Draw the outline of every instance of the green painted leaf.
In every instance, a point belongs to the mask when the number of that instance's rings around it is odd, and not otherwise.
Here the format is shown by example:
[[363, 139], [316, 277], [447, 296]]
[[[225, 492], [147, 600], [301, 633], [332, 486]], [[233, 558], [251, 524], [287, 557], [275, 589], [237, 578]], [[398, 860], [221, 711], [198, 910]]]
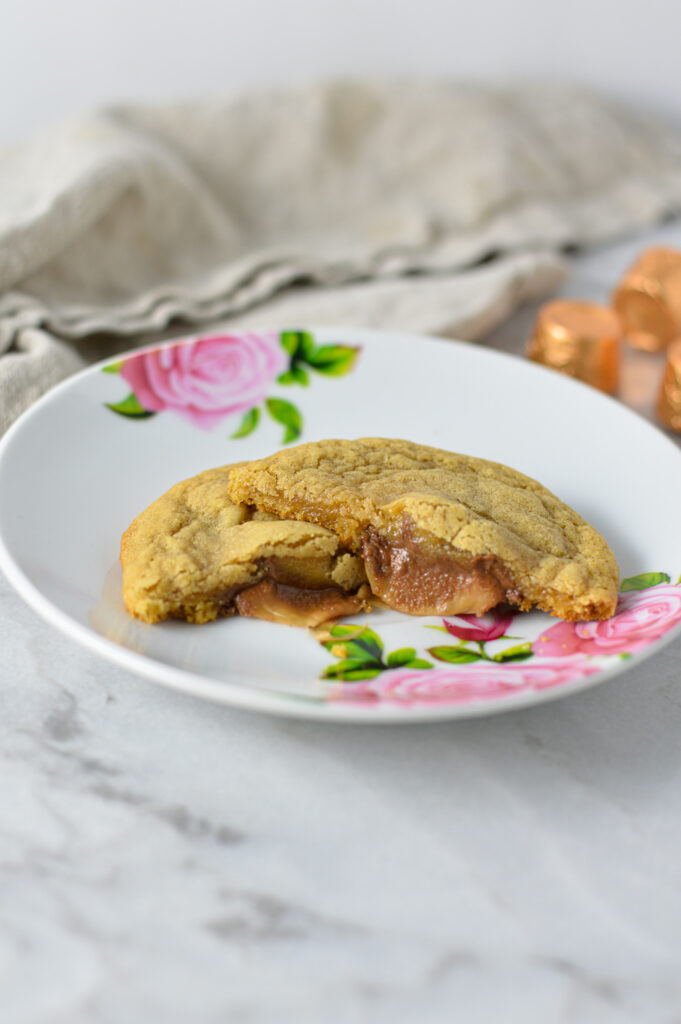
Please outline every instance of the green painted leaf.
[[124, 360], [122, 360], [103, 367], [101, 372], [111, 374], [116, 374], [120, 373], [122, 368], [124, 364]]
[[465, 664], [475, 662], [482, 659], [482, 655], [473, 651], [454, 646], [447, 645], [428, 648], [428, 652], [435, 658], [441, 661], [454, 664]]
[[659, 572], [649, 572], [626, 578], [620, 582], [620, 592], [626, 592], [647, 589], [658, 584], [670, 582], [670, 577], [667, 573]]
[[631, 659], [632, 655], [629, 653], [620, 653], [618, 657], [622, 660], [627, 660]]
[[303, 421], [302, 415], [295, 405], [285, 400], [277, 398], [268, 398], [266, 401], [266, 407], [268, 412], [273, 419], [285, 427], [282, 444], [287, 444], [297, 439], [302, 431]]
[[312, 334], [311, 333], [304, 331], [299, 332], [300, 344], [299, 353], [300, 351], [300, 356], [304, 361], [309, 362], [309, 357], [317, 351], [317, 348]]
[[402, 648], [394, 651], [389, 654], [386, 659], [387, 666], [394, 667], [403, 665], [415, 658], [416, 652], [415, 648]]
[[343, 641], [342, 644], [345, 648], [348, 657], [365, 660], [369, 659], [380, 664], [381, 660], [382, 649], [377, 647], [372, 641], [362, 637], [356, 639]]
[[368, 641], [372, 641], [381, 653], [383, 650], [383, 644], [378, 634], [368, 627], [364, 627], [358, 624], [337, 624], [330, 628], [331, 636], [342, 637], [346, 637], [351, 635], [355, 637], [361, 637]]
[[247, 411], [244, 415], [239, 426], [235, 432], [229, 436], [232, 439], [237, 439], [245, 437], [252, 433], [257, 427], [260, 417], [260, 409], [256, 406]]
[[382, 657], [384, 645], [377, 633], [367, 627], [362, 630], [361, 635], [356, 640], [350, 642], [356, 642], [378, 659]]
[[293, 358], [296, 356], [300, 348], [301, 338], [300, 332], [289, 331], [281, 333], [280, 342], [285, 351]]
[[371, 659], [364, 659], [346, 658], [328, 666], [324, 671], [324, 678], [336, 678], [348, 671], [352, 671], [368, 669], [378, 672], [381, 670], [381, 666], [377, 664]]
[[317, 347], [307, 348], [306, 353], [308, 357], [310, 364], [316, 367], [324, 366], [338, 361], [339, 359], [351, 356], [356, 356], [358, 350], [354, 347], [341, 345], [327, 344]]
[[348, 671], [337, 677], [338, 679], [351, 682], [374, 678], [380, 674], [380, 669], [362, 669], [354, 671]]
[[522, 644], [511, 647], [493, 656], [491, 660], [498, 662], [505, 662], [525, 660], [532, 656], [532, 645], [529, 641]]
[[[369, 657], [380, 663], [383, 651], [383, 644], [378, 635], [372, 629], [364, 628], [357, 634], [357, 626], [336, 625], [330, 629], [331, 635], [339, 639], [346, 650], [346, 656], [365, 659]], [[325, 644], [328, 650], [337, 645], [333, 640]]]
[[354, 347], [335, 345], [324, 345], [319, 347], [305, 356], [305, 361], [318, 372], [332, 376], [339, 376], [348, 373], [352, 368], [358, 356], [359, 349]]
[[355, 624], [336, 624], [329, 629], [330, 634], [335, 637], [345, 637], [351, 635], [356, 636], [363, 632], [365, 628]]
[[302, 386], [309, 386], [309, 376], [306, 370], [300, 364], [293, 364], [289, 370], [284, 372], [277, 378], [277, 382], [284, 385], [300, 384]]
[[415, 658], [409, 661], [403, 666], [407, 668], [420, 669], [432, 669], [434, 666], [429, 662], [424, 659]]
[[135, 394], [131, 393], [127, 398], [118, 403], [105, 403], [108, 408], [120, 415], [129, 418], [142, 419], [154, 416], [155, 412], [144, 409], [139, 402]]

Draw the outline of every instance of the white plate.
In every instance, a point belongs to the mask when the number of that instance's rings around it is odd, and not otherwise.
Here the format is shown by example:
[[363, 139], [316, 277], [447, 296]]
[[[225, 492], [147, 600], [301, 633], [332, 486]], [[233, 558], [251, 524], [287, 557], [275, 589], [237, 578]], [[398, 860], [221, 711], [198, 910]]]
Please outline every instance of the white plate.
[[[627, 669], [677, 631], [681, 623], [681, 529], [681, 453], [662, 433], [599, 392], [525, 361], [477, 347], [401, 334], [326, 328], [307, 335], [266, 331], [187, 339], [127, 356], [118, 365], [92, 367], [51, 391], [13, 426], [0, 447], [0, 565], [25, 599], [51, 622], [98, 653], [152, 680], [214, 701], [297, 716], [365, 721], [463, 717], [513, 709], [577, 691]], [[304, 439], [372, 436], [401, 437], [506, 463], [542, 481], [604, 533], [617, 557], [624, 577], [659, 574], [634, 581], [608, 623], [567, 625], [538, 613], [516, 615], [499, 638], [503, 624], [486, 618], [483, 635], [461, 620], [424, 619], [385, 611], [352, 619], [357, 637], [338, 636], [331, 652], [305, 631], [237, 617], [198, 627], [175, 621], [151, 627], [129, 618], [120, 599], [119, 536], [137, 513], [176, 481], [212, 466], [259, 457], [280, 447], [285, 430]], [[343, 652], [347, 679], [337, 677]]]

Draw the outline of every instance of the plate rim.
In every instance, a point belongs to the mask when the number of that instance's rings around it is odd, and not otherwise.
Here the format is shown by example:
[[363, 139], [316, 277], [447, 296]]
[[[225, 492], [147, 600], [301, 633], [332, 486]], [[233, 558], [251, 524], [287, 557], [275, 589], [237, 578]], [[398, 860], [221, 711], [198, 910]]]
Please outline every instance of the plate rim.
[[[48, 623], [87, 649], [149, 681], [189, 696], [244, 710], [271, 713], [282, 717], [352, 724], [401, 724], [480, 718], [542, 705], [600, 685], [639, 665], [675, 639], [681, 632], [681, 622], [631, 657], [591, 674], [554, 687], [459, 704], [428, 704], [400, 705], [395, 703], [357, 704], [318, 700], [269, 688], [256, 688], [236, 675], [231, 680], [216, 680], [167, 664], [118, 644], [74, 619], [42, 593], [19, 566], [7, 545], [0, 526], [0, 568], [22, 599]], [[230, 333], [238, 334], [245, 328], [226, 329], [194, 332], [120, 352], [86, 366], [52, 387], [18, 417], [0, 440], [0, 468], [9, 449], [26, 424], [82, 379], [98, 372], [110, 363], [148, 351]], [[524, 366], [525, 370], [556, 376], [555, 371], [516, 355], [466, 341], [405, 331], [312, 324], [296, 330], [342, 332], [357, 339], [396, 337], [443, 346], [461, 348], [493, 360], [510, 361]], [[622, 414], [633, 417], [681, 458], [681, 450], [666, 433], [638, 412], [611, 396], [598, 391], [598, 397], [608, 402]], [[295, 328], [280, 325], [276, 327], [248, 327], [248, 332], [279, 332]], [[593, 394], [594, 389], [580, 381], [563, 375], [564, 386], [585, 388]]]

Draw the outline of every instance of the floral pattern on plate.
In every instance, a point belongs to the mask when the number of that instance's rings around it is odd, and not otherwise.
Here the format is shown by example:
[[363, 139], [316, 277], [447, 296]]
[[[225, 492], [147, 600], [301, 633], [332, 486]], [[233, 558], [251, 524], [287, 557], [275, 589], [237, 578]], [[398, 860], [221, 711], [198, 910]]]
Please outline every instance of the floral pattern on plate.
[[[480, 618], [464, 615], [441, 620], [441, 625], [425, 625], [458, 640], [457, 644], [439, 644], [425, 648], [425, 658], [414, 648], [401, 648], [385, 656], [383, 642], [374, 631], [359, 624], [340, 624], [332, 627], [323, 645], [338, 660], [325, 668], [322, 678], [331, 680], [328, 700], [360, 704], [385, 702], [411, 706], [472, 703], [556, 687], [601, 672], [617, 658], [626, 658], [652, 644], [681, 622], [681, 579], [674, 585], [666, 573], [644, 573], [622, 581], [617, 611], [609, 620], [594, 622], [556, 622], [533, 639], [522, 636], [526, 615], [502, 610]], [[504, 648], [496, 649], [502, 640]]]
[[248, 436], [257, 428], [263, 411], [284, 428], [282, 443], [287, 444], [299, 438], [303, 428], [303, 416], [297, 405], [285, 398], [268, 395], [274, 385], [308, 387], [313, 373], [329, 377], [343, 376], [353, 370], [360, 349], [356, 347], [338, 344], [317, 344], [312, 334], [305, 331], [240, 332], [202, 337], [143, 351], [105, 367], [103, 373], [119, 374], [132, 390], [119, 402], [105, 403], [110, 410], [127, 418], [143, 420], [165, 411], [174, 412], [201, 429], [212, 429], [228, 417], [241, 413], [242, 419], [231, 437], [236, 439]]
[[671, 628], [681, 621], [681, 586], [667, 583], [662, 583], [643, 589], [624, 593], [620, 597], [616, 614], [608, 620], [576, 623], [558, 622], [542, 633], [532, 648], [535, 654], [543, 656], [568, 657], [575, 654], [591, 656], [606, 655], [628, 656], [644, 648], [658, 639]]
[[[320, 675], [327, 687], [320, 700], [346, 703], [415, 706], [477, 703], [556, 687], [602, 672], [618, 658], [627, 658], [655, 642], [681, 621], [681, 580], [673, 585], [667, 573], [649, 572], [623, 580], [616, 614], [606, 621], [567, 623], [501, 609], [482, 617], [462, 615], [424, 624], [444, 634], [439, 643], [396, 647], [387, 651], [384, 640], [364, 623], [338, 623], [328, 630], [324, 646], [335, 659]], [[102, 368], [105, 374], [116, 374], [131, 388], [126, 398], [105, 404], [113, 413], [135, 420], [148, 419], [162, 412], [172, 412], [202, 430], [211, 430], [229, 418], [239, 417], [229, 438], [237, 440], [255, 432], [264, 413], [283, 427], [282, 444], [290, 444], [301, 436], [305, 420], [299, 407], [281, 394], [292, 388], [308, 388], [317, 374], [329, 378], [345, 376], [354, 369], [361, 347], [335, 343], [318, 343], [310, 331], [294, 330], [277, 332], [236, 332], [192, 338], [137, 352]]]

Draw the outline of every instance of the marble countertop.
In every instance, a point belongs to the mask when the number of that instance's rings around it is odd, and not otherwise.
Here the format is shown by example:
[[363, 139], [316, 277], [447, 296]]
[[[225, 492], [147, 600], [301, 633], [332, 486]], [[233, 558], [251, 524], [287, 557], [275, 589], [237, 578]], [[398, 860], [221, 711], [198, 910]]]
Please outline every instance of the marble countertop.
[[[38, 618], [0, 578], [0, 647], [2, 654], [0, 757], [0, 1016], [4, 1024], [318, 1022], [517, 1024], [557, 1022], [679, 1024], [681, 1017], [681, 640], [637, 668], [591, 691], [527, 711], [449, 724], [371, 727], [296, 722], [212, 706], [143, 681], [83, 650]], [[603, 300], [643, 240], [639, 239], [577, 259], [564, 293]], [[520, 352], [535, 310], [518, 311], [487, 343]], [[646, 370], [633, 356], [624, 373], [631, 402], [647, 415], [651, 389], [636, 387]], [[679, 224], [649, 236], [681, 246]]]

